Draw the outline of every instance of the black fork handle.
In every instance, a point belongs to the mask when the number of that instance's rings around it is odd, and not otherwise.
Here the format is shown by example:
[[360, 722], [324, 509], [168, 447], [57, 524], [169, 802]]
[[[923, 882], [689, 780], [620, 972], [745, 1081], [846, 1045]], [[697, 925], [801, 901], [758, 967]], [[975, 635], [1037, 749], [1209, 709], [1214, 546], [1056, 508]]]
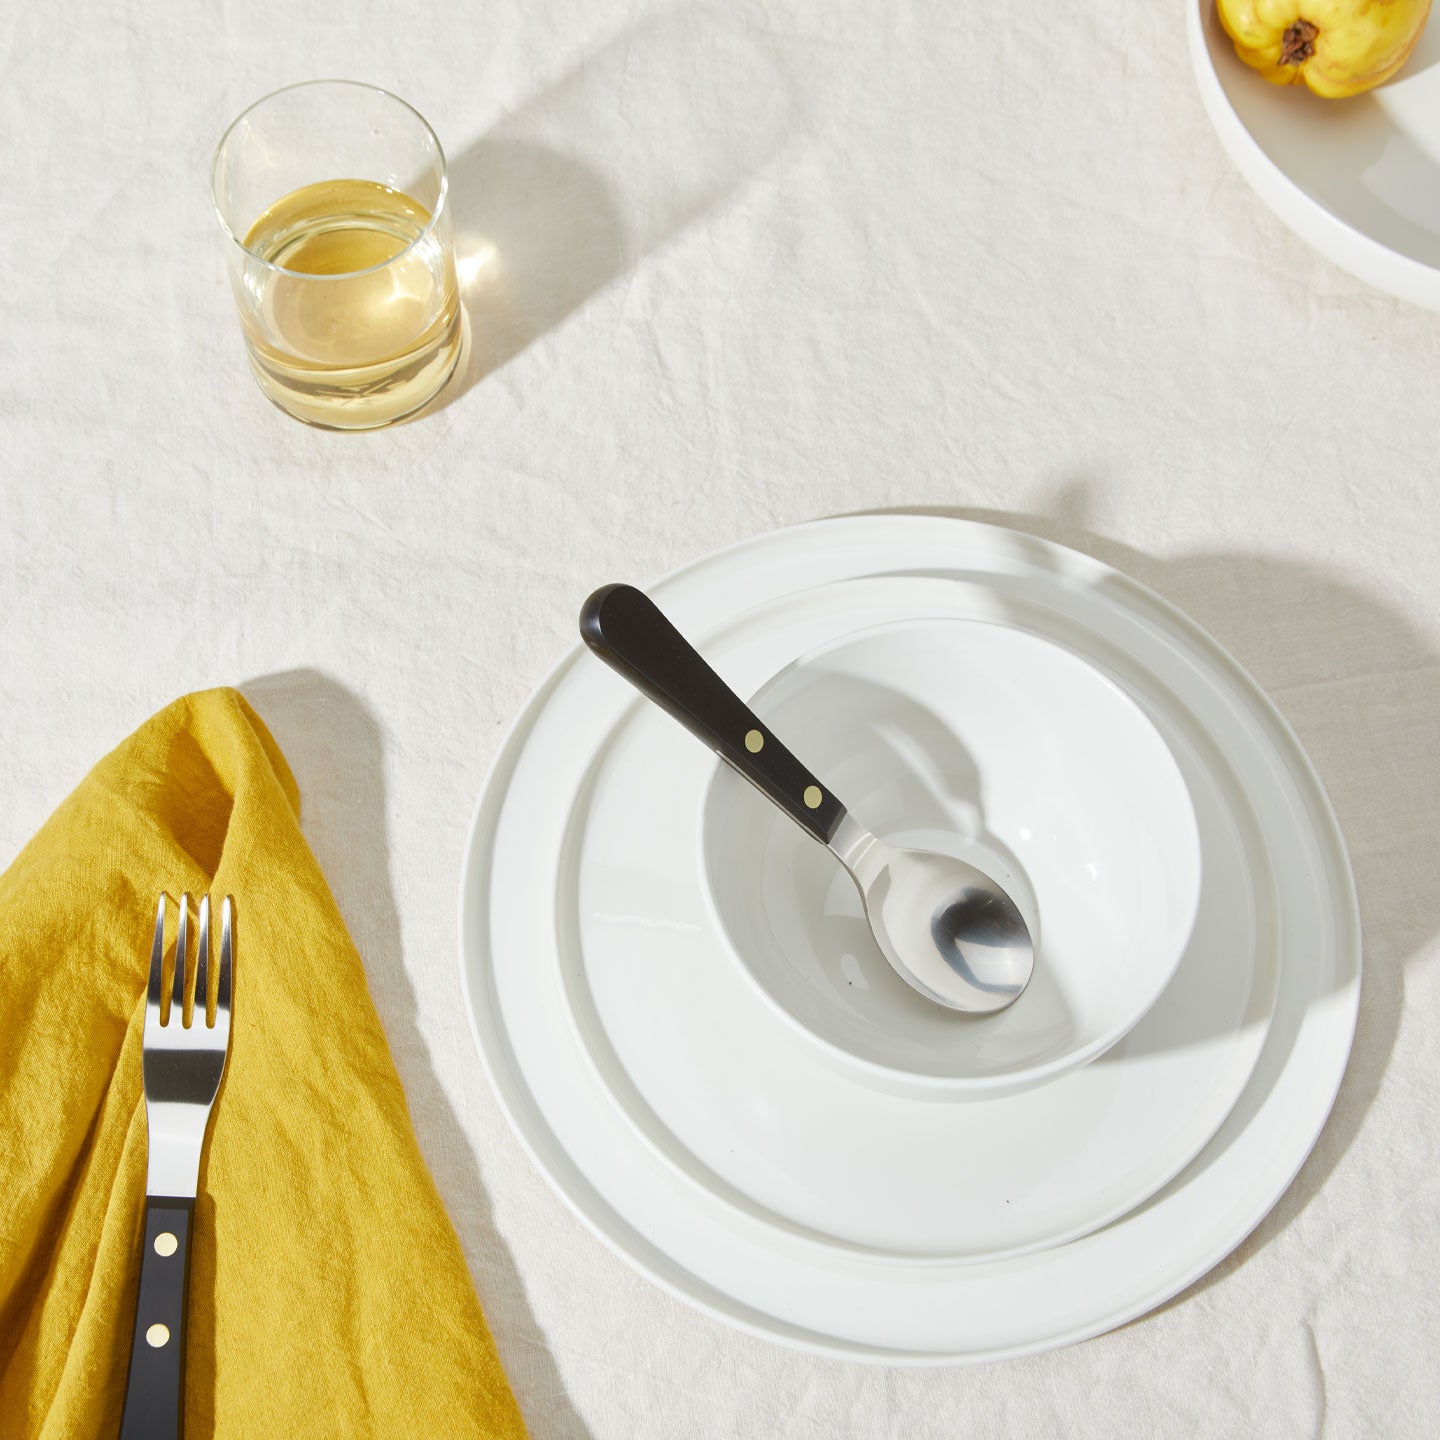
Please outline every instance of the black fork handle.
[[139, 1287], [127, 1387], [118, 1440], [177, 1440], [183, 1433], [185, 1344], [192, 1226], [195, 1200], [187, 1197], [147, 1196]]
[[772, 733], [714, 671], [648, 597], [632, 585], [612, 584], [595, 591], [581, 608], [580, 629], [583, 639], [601, 659], [673, 716], [819, 841], [828, 845], [845, 813], [845, 808]]

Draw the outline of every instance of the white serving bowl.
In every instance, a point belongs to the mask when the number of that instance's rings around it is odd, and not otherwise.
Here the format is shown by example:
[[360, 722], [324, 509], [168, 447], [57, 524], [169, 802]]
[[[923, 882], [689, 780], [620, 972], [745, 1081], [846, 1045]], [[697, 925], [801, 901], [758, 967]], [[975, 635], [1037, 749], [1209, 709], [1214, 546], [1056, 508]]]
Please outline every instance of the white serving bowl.
[[1139, 707], [1115, 684], [1062, 647], [1026, 632], [980, 621], [926, 618], [863, 629], [796, 661], [759, 690], [751, 706], [868, 827], [889, 841], [951, 851], [987, 869], [1012, 893], [1038, 940], [1034, 979], [1016, 1004], [992, 1017], [961, 1016], [921, 997], [890, 968], [872, 938], [856, 888], [836, 860], [723, 765], [707, 791], [702, 826], [703, 862], [712, 904], [739, 962], [764, 995], [835, 1067], [889, 1093], [961, 1100], [997, 1097], [1033, 1087], [1095, 1058], [1125, 1035], [1159, 998], [1177, 968], [1194, 926], [1201, 880], [1198, 831], [1189, 793], [1169, 749]]
[[1273, 86], [1239, 60], [1217, 16], [1214, 0], [1187, 0], [1187, 33], [1195, 75], [1203, 103], [1221, 141], [1242, 174], [1270, 208], [1317, 251], [1356, 276], [1396, 296], [1433, 309], [1440, 309], [1440, 24], [1433, 19], [1397, 77], [1370, 92], [1340, 100], [1321, 99], [1299, 86]]

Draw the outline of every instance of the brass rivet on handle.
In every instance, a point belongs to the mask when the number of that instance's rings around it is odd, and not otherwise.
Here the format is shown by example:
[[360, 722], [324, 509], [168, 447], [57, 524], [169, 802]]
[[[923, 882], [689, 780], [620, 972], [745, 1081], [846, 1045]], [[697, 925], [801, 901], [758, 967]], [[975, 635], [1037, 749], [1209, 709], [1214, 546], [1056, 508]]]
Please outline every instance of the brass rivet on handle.
[[812, 810], [818, 808], [821, 803], [823, 796], [820, 787], [811, 784], [805, 790], [803, 796], [805, 805]]
[[752, 729], [745, 735], [745, 746], [750, 753], [760, 753], [764, 743], [763, 733], [757, 729]]
[[163, 1347], [168, 1341], [170, 1334], [168, 1327], [162, 1323], [151, 1324], [146, 1331], [145, 1336], [148, 1344], [155, 1348]]
[[154, 1251], [162, 1257], [168, 1257], [174, 1254], [178, 1246], [177, 1238], [173, 1233], [166, 1231], [158, 1234], [154, 1241]]

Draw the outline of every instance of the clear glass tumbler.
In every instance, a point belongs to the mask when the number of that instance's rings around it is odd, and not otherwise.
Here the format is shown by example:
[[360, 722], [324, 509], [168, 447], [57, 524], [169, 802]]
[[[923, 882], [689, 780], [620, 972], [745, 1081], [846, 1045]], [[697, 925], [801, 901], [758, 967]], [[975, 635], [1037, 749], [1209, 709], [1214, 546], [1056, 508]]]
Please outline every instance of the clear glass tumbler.
[[212, 166], [212, 196], [225, 236], [229, 269], [251, 365], [262, 389], [283, 410], [309, 423], [340, 430], [383, 426], [424, 406], [454, 371], [462, 348], [463, 328], [449, 219], [445, 160], [439, 141], [426, 121], [408, 104], [376, 87], [348, 81], [314, 81], [279, 90], [254, 104], [236, 119], [219, 142]]

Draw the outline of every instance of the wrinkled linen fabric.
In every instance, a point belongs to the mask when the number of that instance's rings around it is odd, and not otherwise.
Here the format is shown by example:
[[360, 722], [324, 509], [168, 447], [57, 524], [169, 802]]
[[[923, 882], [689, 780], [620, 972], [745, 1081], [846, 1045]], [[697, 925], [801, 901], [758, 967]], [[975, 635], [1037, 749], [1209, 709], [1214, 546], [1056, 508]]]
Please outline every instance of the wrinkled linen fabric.
[[150, 943], [157, 893], [170, 893], [168, 943], [173, 950], [179, 895], [233, 896], [235, 911], [231, 1049], [212, 1117], [192, 1235], [184, 1410], [187, 1436], [445, 1435], [520, 1440], [525, 1431], [496, 1355], [461, 1250], [415, 1142], [403, 1093], [353, 945], [299, 825], [300, 795], [281, 751], [238, 691], [216, 689], [174, 701], [96, 765], [0, 878], [0, 1379], [0, 1435], [47, 1440], [118, 1433], [133, 1329], [146, 1183], [147, 1134], [140, 1064]]
[[[505, 1368], [532, 1433], [557, 1440], [672, 1440], [675, 1436], [946, 1440], [957, 1435], [1429, 1436], [1440, 1407], [1440, 885], [1440, 486], [1436, 486], [1440, 321], [1332, 267], [1269, 213], [1216, 141], [1191, 75], [1181, 0], [1083, 4], [836, 0], [499, 0], [426, 4], [86, 6], [36, 0], [0, 9], [0, 268], [0, 864], [9, 863], [96, 758], [177, 693], [237, 683], [284, 748], [305, 796], [304, 829], [358, 948], [425, 1156], [461, 1241]], [[461, 996], [456, 937], [457, 876], [474, 804], [509, 720], [569, 646], [584, 596], [611, 580], [645, 584], [723, 544], [817, 516], [880, 509], [933, 509], [1016, 526], [1099, 555], [1191, 613], [1260, 681], [1301, 736], [1337, 809], [1359, 881], [1366, 958], [1356, 1047], [1330, 1123], [1290, 1191], [1229, 1261], [1138, 1323], [1064, 1351], [961, 1372], [864, 1366], [787, 1350], [726, 1328], [635, 1275], [557, 1199], [511, 1133], [484, 1076]], [[361, 437], [309, 430], [270, 407], [249, 377], [206, 184], [213, 144], [242, 108], [279, 85], [329, 75], [374, 81], [415, 104], [444, 143], [473, 354], [444, 405], [420, 420]], [[1327, 126], [1370, 125], [1376, 101], [1364, 96], [1322, 112]]]

